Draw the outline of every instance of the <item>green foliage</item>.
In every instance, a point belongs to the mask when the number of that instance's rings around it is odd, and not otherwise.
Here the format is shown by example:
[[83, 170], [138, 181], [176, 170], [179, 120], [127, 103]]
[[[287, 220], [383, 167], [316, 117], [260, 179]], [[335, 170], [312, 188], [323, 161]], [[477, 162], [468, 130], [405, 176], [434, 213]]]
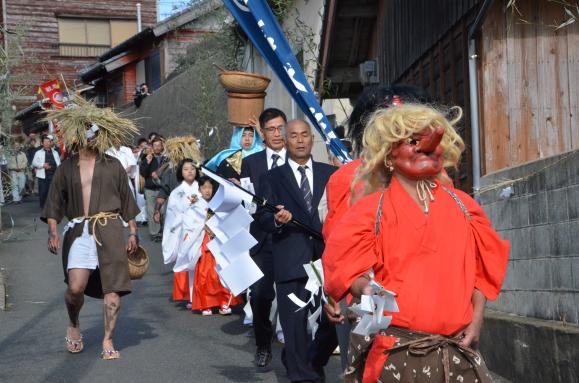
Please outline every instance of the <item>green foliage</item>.
[[0, 43], [0, 135], [10, 135], [15, 111], [13, 104], [17, 97], [21, 93], [21, 89], [18, 89], [13, 86], [14, 80], [18, 77], [12, 73], [14, 69], [26, 61], [32, 58], [27, 58], [25, 53], [22, 48], [22, 39], [23, 33], [18, 30], [6, 30], [0, 25], [0, 34], [1, 38]]
[[195, 113], [199, 125], [192, 128], [191, 133], [201, 140], [201, 149], [205, 158], [209, 158], [218, 151], [228, 147], [232, 131], [231, 127], [227, 120], [227, 111], [225, 91], [219, 82], [218, 77], [219, 71], [218, 67], [227, 70], [239, 70], [243, 48], [243, 42], [233, 26], [226, 23], [227, 14], [223, 12], [220, 16], [221, 21], [220, 32], [208, 33], [197, 43], [191, 45], [184, 54], [177, 58], [178, 71], [187, 72], [193, 78], [195, 99], [194, 104], [190, 106]]
[[293, 6], [294, 0], [267, 0], [268, 3], [273, 13], [280, 22], [286, 20]]

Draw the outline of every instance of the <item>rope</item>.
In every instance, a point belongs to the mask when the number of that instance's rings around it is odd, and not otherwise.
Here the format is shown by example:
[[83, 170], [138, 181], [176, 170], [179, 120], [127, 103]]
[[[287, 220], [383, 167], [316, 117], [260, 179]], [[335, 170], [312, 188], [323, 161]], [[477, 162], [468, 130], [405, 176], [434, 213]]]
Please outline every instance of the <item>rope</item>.
[[88, 222], [93, 221], [92, 226], [92, 235], [96, 243], [100, 246], [103, 244], [97, 238], [95, 229], [97, 224], [102, 227], [106, 226], [108, 223], [108, 219], [119, 219], [120, 214], [109, 212], [100, 212], [96, 214], [86, 218], [90, 221]]
[[416, 189], [419, 200], [423, 203], [424, 207], [424, 213], [427, 214], [429, 210], [427, 199], [430, 201], [434, 201], [434, 197], [432, 193], [432, 188], [435, 188], [437, 186], [434, 182], [426, 180], [419, 180], [416, 185]]
[[109, 219], [119, 219], [120, 217], [119, 213], [107, 212], [100, 212], [91, 216], [85, 217], [83, 216], [71, 219], [65, 228], [63, 235], [71, 228], [75, 225], [82, 222], [88, 220], [89, 222], [92, 221], [92, 236], [96, 243], [100, 246], [102, 246], [102, 244], [98, 239], [96, 235], [96, 224], [103, 227], [107, 225]]
[[504, 180], [493, 184], [482, 187], [474, 191], [474, 195], [480, 195], [487, 192], [508, 186], [512, 186], [516, 183], [528, 180], [528, 179], [545, 171], [556, 165], [573, 157], [579, 153], [579, 150], [574, 151], [574, 152], [564, 155], [560, 158], [552, 163], [536, 171], [531, 173], [524, 176], [513, 179]]

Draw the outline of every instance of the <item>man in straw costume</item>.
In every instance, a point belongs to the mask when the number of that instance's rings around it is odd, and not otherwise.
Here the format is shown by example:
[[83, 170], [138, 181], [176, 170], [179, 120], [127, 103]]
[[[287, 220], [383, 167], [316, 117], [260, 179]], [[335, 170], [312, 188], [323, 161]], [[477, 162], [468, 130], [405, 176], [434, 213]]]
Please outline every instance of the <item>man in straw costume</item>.
[[395, 293], [399, 311], [392, 314], [392, 325], [372, 337], [352, 334], [345, 381], [382, 382], [490, 382], [490, 377], [480, 354], [476, 351], [486, 300], [497, 298], [505, 273], [509, 250], [509, 242], [501, 240], [479, 205], [467, 194], [453, 187], [442, 168], [457, 165], [464, 145], [454, 128], [460, 117], [460, 109], [450, 121], [438, 111], [427, 106], [415, 104], [403, 104], [394, 108], [380, 109], [371, 116], [364, 133], [363, 164], [352, 184], [362, 181], [364, 197], [345, 214], [329, 235], [324, 254], [325, 289], [337, 302], [349, 292], [356, 297], [371, 293], [370, 281], [374, 279], [386, 289]]
[[[138, 246], [137, 229], [134, 217], [140, 213], [128, 184], [126, 171], [118, 160], [105, 154], [106, 150], [118, 142], [126, 143], [137, 130], [133, 122], [118, 116], [109, 109], [101, 109], [82, 99], [76, 98], [76, 107], [49, 112], [48, 119], [58, 118], [65, 142], [74, 154], [61, 165], [56, 171], [41, 219], [49, 224], [48, 249], [56, 254], [61, 244], [56, 225], [65, 217], [69, 220], [64, 232], [62, 256], [65, 281], [68, 285], [65, 295], [65, 301], [70, 319], [66, 337], [66, 349], [72, 353], [82, 352], [84, 346], [79, 324], [79, 314], [84, 302], [84, 295], [104, 299], [104, 334], [101, 357], [106, 360], [117, 359], [121, 356], [114, 348], [112, 339], [120, 307], [120, 297], [131, 292], [127, 252], [134, 252]], [[128, 222], [129, 231], [126, 236], [122, 222]]]

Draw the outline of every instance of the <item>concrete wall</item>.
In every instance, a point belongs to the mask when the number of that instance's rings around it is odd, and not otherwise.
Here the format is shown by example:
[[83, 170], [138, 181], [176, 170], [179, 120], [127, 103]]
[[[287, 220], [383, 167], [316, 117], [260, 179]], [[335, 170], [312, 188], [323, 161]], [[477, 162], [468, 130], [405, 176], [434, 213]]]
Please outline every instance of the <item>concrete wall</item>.
[[506, 180], [524, 177], [521, 181], [513, 183], [514, 195], [505, 200], [499, 197], [500, 188], [482, 194], [480, 200], [492, 223], [504, 238], [511, 241], [512, 248], [507, 273], [502, 292], [496, 301], [489, 303], [489, 307], [499, 311], [531, 317], [579, 324], [579, 151], [574, 151], [483, 176], [482, 187]]
[[485, 176], [482, 180], [483, 188], [508, 180], [518, 180], [512, 184], [514, 195], [504, 200], [498, 196], [504, 187], [499, 187], [481, 194], [479, 200], [493, 224], [502, 237], [511, 241], [511, 250], [506, 277], [501, 294], [497, 300], [489, 303], [481, 338], [481, 351], [490, 369], [515, 383], [579, 382], [579, 328], [578, 324], [579, 282], [579, 150], [532, 162]]

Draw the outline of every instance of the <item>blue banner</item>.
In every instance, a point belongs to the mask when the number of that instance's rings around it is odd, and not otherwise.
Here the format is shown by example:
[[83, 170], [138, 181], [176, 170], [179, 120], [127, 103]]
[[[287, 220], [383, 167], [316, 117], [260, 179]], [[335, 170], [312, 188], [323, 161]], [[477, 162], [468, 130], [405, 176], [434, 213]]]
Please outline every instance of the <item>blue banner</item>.
[[323, 111], [310, 85], [274, 15], [265, 0], [223, 0], [226, 6], [275, 73], [304, 113], [322, 137], [330, 150], [343, 162], [347, 162], [351, 159], [346, 149], [333, 130], [327, 117]]

